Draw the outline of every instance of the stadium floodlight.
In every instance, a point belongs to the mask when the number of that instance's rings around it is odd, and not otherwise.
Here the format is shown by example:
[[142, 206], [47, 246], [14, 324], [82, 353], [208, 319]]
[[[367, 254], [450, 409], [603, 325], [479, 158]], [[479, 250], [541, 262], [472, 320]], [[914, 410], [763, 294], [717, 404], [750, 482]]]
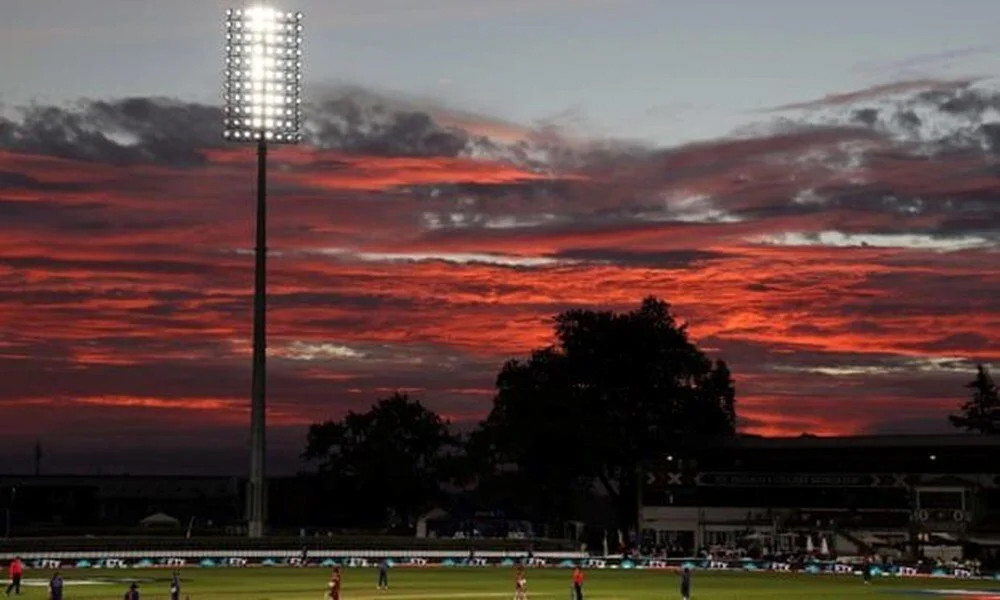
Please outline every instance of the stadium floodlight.
[[251, 419], [251, 456], [247, 503], [248, 534], [252, 537], [263, 536], [266, 515], [265, 458], [266, 412], [265, 408], [266, 368], [266, 159], [268, 144], [293, 144], [301, 141], [302, 25], [303, 13], [286, 12], [263, 6], [227, 10], [225, 19], [224, 138], [234, 142], [256, 143], [258, 151], [254, 302], [253, 307], [253, 353]]
[[302, 13], [283, 12], [267, 7], [255, 7], [244, 9], [226, 10], [225, 126], [224, 138], [234, 141], [281, 143], [296, 143], [301, 141]]

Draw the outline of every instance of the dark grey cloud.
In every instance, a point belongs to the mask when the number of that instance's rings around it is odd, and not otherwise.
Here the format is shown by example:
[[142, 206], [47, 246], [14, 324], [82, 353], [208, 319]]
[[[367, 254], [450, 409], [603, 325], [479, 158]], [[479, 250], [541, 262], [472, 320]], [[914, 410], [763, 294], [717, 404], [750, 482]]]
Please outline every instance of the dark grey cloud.
[[868, 126], [872, 126], [877, 122], [878, 116], [878, 110], [870, 108], [853, 111], [853, 116], [854, 120]]
[[[25, 188], [6, 187], [0, 181], [0, 218], [6, 226], [23, 231], [31, 230], [40, 232], [57, 231], [66, 236], [83, 236], [120, 234], [130, 236], [144, 232], [162, 231], [171, 228], [182, 229], [197, 223], [199, 215], [181, 214], [126, 214], [111, 205], [98, 201], [71, 203], [60, 202], [59, 192], [54, 192], [50, 189], [37, 190], [38, 197], [27, 201], [2, 199], [11, 192], [19, 192]], [[73, 193], [96, 192], [95, 199], [100, 197], [99, 186], [81, 183]], [[153, 247], [142, 249], [144, 253], [155, 254], [167, 248]]]
[[119, 165], [150, 163], [177, 166], [196, 166], [204, 163], [205, 159], [200, 150], [220, 145], [221, 112], [218, 108], [160, 98], [131, 98], [115, 101], [84, 101], [68, 107], [33, 105], [20, 110], [20, 119], [0, 121], [0, 148], [24, 153], [48, 155], [63, 158]]
[[986, 142], [991, 152], [1000, 154], [1000, 123], [993, 122], [991, 123], [987, 123], [979, 127], [978, 132]]
[[[870, 274], [858, 290], [867, 290], [878, 292], [889, 301], [898, 300], [906, 300], [911, 294], [905, 294], [892, 299], [888, 293], [903, 290], [910, 292], [919, 292], [920, 300], [924, 306], [932, 309], [937, 305], [954, 307], [956, 299], [960, 298], [962, 307], [968, 309], [975, 307], [988, 308], [997, 306], [1000, 299], [997, 295], [997, 282], [988, 270], [978, 273], [958, 272], [921, 272], [899, 270], [892, 272]], [[870, 298], [865, 298], [865, 304], [877, 308], [879, 303]], [[967, 262], [961, 258], [957, 258], [960, 263]]]
[[843, 106], [824, 104], [808, 107], [814, 109], [809, 114], [780, 121], [786, 126], [822, 125], [830, 127], [851, 126], [876, 132], [887, 137], [895, 143], [918, 145], [923, 153], [983, 152], [1000, 153], [1000, 147], [997, 143], [997, 114], [1000, 109], [1000, 94], [995, 85], [981, 82], [957, 85], [938, 85], [927, 81], [924, 89], [911, 85], [886, 86], [882, 93], [861, 93]]
[[[68, 207], [54, 200], [46, 200], [38, 199], [28, 202], [17, 200], [6, 200], [0, 199], [0, 217], [7, 226], [12, 225], [23, 228], [32, 228], [43, 227], [55, 221], [68, 228], [79, 226], [80, 222], [86, 222], [94, 218], [103, 205], [94, 203], [77, 205]], [[4, 197], [5, 189], [0, 182], [0, 198]]]
[[[158, 164], [180, 167], [197, 167], [207, 162], [203, 151], [224, 146], [221, 134], [223, 114], [219, 106], [185, 102], [167, 98], [134, 97], [111, 101], [81, 101], [69, 106], [33, 105], [20, 108], [16, 118], [0, 118], [0, 149], [115, 165]], [[500, 148], [484, 137], [471, 135], [460, 128], [442, 126], [427, 112], [401, 107], [368, 94], [362, 95], [352, 91], [340, 91], [311, 102], [306, 109], [305, 143], [323, 148], [379, 156], [441, 156], [452, 157], [479, 151], [495, 152]], [[41, 183], [22, 179], [5, 180], [0, 175], [0, 185], [37, 186]]]
[[922, 123], [922, 121], [913, 110], [905, 110], [896, 115], [897, 122], [902, 126], [909, 129], [913, 129], [919, 127]]
[[873, 335], [886, 333], [886, 327], [874, 321], [863, 319], [858, 320], [853, 320], [848, 322], [843, 325], [843, 329], [852, 333], [873, 334]]
[[632, 251], [621, 249], [598, 249], [582, 248], [580, 249], [567, 249], [551, 255], [555, 258], [576, 260], [590, 262], [602, 262], [633, 267], [671, 269], [691, 268], [705, 262], [730, 258], [731, 254], [715, 251], [700, 250], [650, 251]]
[[[873, 374], [882, 379], [894, 369], [900, 378], [932, 378], [943, 377], [950, 389], [944, 396], [961, 397], [964, 393], [959, 382], [972, 378], [975, 373], [974, 362], [951, 358], [935, 366], [925, 357], [906, 356], [887, 352], [841, 351], [830, 349], [818, 349], [811, 345], [742, 339], [738, 336], [724, 337], [710, 336], [699, 340], [700, 346], [713, 348], [728, 361], [745, 365], [748, 372], [777, 372], [792, 370], [804, 371], [827, 367], [863, 367], [884, 370], [886, 374]], [[793, 325], [796, 331], [825, 335], [831, 331], [840, 331], [840, 327], [825, 329], [811, 326], [805, 327]], [[859, 333], [869, 333], [874, 336], [884, 335], [885, 331], [863, 331], [868, 327], [863, 324], [859, 328], [847, 326], [849, 330]], [[858, 376], [855, 380], [870, 383], [870, 379]], [[927, 370], [921, 371], [914, 365], [923, 365]], [[816, 373], [815, 378], [827, 377]], [[932, 395], [941, 391], [933, 390]]]
[[963, 354], [974, 354], [978, 352], [988, 352], [995, 349], [993, 341], [980, 333], [972, 332], [964, 332], [945, 335], [927, 342], [914, 344], [918, 348], [938, 352], [959, 352]]
[[487, 184], [471, 182], [450, 183], [446, 182], [438, 184], [411, 186], [407, 188], [408, 193], [422, 199], [460, 199], [464, 202], [488, 199], [491, 204], [496, 200], [520, 200], [527, 206], [539, 207], [537, 203], [562, 197], [571, 190], [573, 184], [567, 181], [558, 179], [541, 179], [526, 182]]
[[970, 116], [980, 116], [988, 110], [997, 108], [1000, 103], [1000, 94], [974, 89], [959, 89], [937, 99], [938, 108], [945, 113]]
[[429, 114], [416, 111], [395, 112], [380, 103], [366, 104], [348, 95], [319, 102], [314, 106], [309, 118], [309, 141], [320, 147], [380, 156], [457, 156], [466, 151], [471, 142], [471, 137], [462, 130], [455, 128], [445, 128], [436, 123]]
[[87, 184], [76, 182], [46, 182], [21, 172], [4, 171], [0, 171], [0, 190], [12, 188], [23, 190], [37, 191], [46, 192], [50, 191], [61, 192], [78, 192], [90, 189]]
[[0, 257], [0, 264], [19, 269], [43, 268], [52, 271], [79, 271], [125, 273], [146, 273], [212, 275], [226, 270], [224, 268], [207, 262], [157, 259], [139, 260], [126, 259], [118, 260], [62, 259], [44, 256], [18, 256], [16, 257]]
[[[911, 185], [904, 189], [876, 177], [870, 183], [819, 185], [809, 190], [815, 202], [789, 202], [770, 196], [741, 206], [742, 198], [738, 193], [716, 199], [733, 214], [745, 220], [758, 220], [797, 216], [815, 216], [826, 222], [826, 226], [844, 233], [873, 234], [919, 234], [942, 239], [958, 235], [974, 235], [988, 239], [1000, 239], [1000, 203], [995, 202], [990, 181], [995, 178], [993, 166], [984, 163], [978, 172], [969, 169], [954, 182], [955, 191], [934, 189], [939, 183], [939, 178], [952, 176], [946, 170], [932, 171], [933, 165], [916, 173], [914, 177], [927, 177], [929, 184], [927, 190]], [[884, 164], [889, 169], [912, 162], [918, 164], [925, 159], [896, 154], [887, 160], [893, 164], [882, 163], [887, 157], [870, 157], [868, 167], [877, 174]], [[885, 215], [893, 218], [874, 221], [858, 218], [864, 215]], [[970, 189], [966, 179], [976, 180], [980, 190]]]

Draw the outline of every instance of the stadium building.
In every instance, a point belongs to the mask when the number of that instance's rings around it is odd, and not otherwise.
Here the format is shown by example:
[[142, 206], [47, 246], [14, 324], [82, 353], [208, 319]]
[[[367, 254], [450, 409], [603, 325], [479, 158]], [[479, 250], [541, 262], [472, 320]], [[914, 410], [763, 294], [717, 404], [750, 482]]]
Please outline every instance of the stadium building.
[[208, 522], [229, 523], [240, 515], [242, 486], [238, 478], [201, 476], [71, 475], [0, 475], [0, 504], [7, 513], [8, 525], [19, 535], [49, 532], [73, 532], [76, 528], [89, 529], [96, 525], [111, 527], [164, 527], [172, 524], [177, 527], [185, 526], [191, 518], [197, 518], [201, 524]]
[[935, 553], [961, 558], [963, 553], [995, 558], [1000, 541], [1000, 479], [995, 458], [1000, 447], [1000, 438], [968, 435], [900, 436], [767, 438], [743, 436], [694, 450], [687, 456], [667, 456], [647, 479], [642, 512], [643, 540], [646, 545], [683, 551], [742, 548], [785, 553], [801, 552], [808, 535], [818, 553], [824, 540], [831, 555], [911, 550], [929, 557]]

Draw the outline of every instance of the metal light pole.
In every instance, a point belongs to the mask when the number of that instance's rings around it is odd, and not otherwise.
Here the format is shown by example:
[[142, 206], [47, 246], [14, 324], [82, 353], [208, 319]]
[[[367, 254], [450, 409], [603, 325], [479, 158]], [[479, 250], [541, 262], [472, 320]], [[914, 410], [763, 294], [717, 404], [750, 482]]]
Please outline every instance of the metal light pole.
[[11, 535], [11, 525], [12, 511], [16, 495], [17, 487], [11, 487], [9, 500], [6, 512], [6, 518], [5, 533], [4, 537], [9, 539]]
[[251, 453], [249, 485], [247, 491], [247, 511], [248, 533], [250, 537], [263, 537], [266, 518], [266, 240], [266, 176], [267, 148], [270, 143], [293, 144], [301, 141], [301, 98], [302, 14], [278, 11], [267, 7], [226, 10], [225, 124], [224, 138], [231, 141], [256, 143], [257, 149], [257, 190], [253, 319], [253, 352], [251, 418]]

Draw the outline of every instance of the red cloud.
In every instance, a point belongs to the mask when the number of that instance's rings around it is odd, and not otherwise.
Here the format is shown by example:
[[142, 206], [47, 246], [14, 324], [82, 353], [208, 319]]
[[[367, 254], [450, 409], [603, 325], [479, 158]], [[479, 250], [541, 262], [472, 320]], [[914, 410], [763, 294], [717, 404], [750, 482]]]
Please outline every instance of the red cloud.
[[[992, 156], [970, 152], [916, 158], [869, 131], [832, 129], [693, 145], [666, 152], [599, 162], [577, 173], [541, 174], [516, 165], [459, 158], [385, 158], [301, 148], [280, 149], [271, 155], [269, 322], [273, 421], [290, 429], [358, 409], [394, 389], [408, 389], [455, 420], [473, 421], [489, 410], [492, 382], [503, 361], [552, 342], [550, 316], [570, 306], [628, 308], [650, 293], [671, 301], [696, 338], [728, 360], [736, 376], [745, 431], [770, 434], [847, 433], [873, 430], [894, 419], [906, 398], [920, 403], [914, 414], [932, 425], [960, 400], [969, 360], [1000, 361], [1000, 306], [994, 289], [1000, 270], [990, 248], [946, 252], [914, 247], [784, 245], [792, 233], [808, 242], [817, 233], [950, 236], [996, 233], [989, 201], [999, 190]], [[38, 415], [55, 415], [52, 427], [71, 433], [106, 416], [114, 425], [191, 431], [208, 422], [242, 431], [248, 393], [253, 213], [253, 150], [204, 150], [205, 167], [117, 166], [8, 152], [0, 153], [0, 365], [5, 381], [0, 400], [26, 436], [45, 433]]]

